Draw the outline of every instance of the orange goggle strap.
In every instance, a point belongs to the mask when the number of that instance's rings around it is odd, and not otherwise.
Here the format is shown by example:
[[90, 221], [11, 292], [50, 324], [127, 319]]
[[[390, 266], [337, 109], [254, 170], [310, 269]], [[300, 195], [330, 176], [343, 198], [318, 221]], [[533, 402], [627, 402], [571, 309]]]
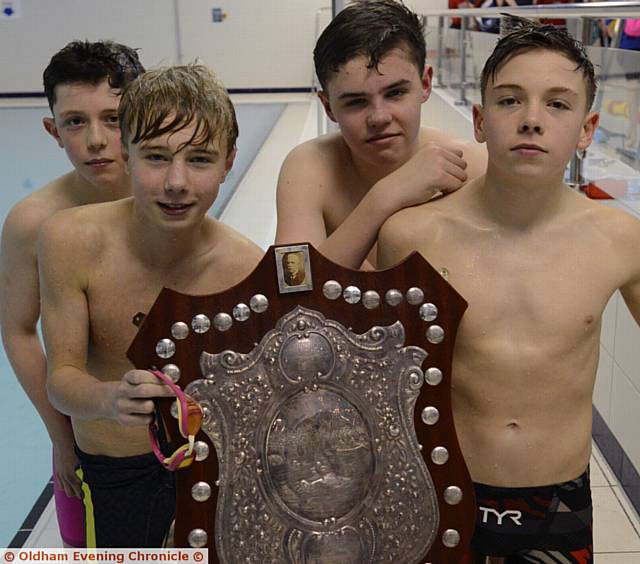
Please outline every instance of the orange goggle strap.
[[159, 426], [156, 419], [149, 424], [149, 434], [152, 450], [158, 459], [168, 470], [172, 471], [189, 466], [193, 462], [194, 456], [193, 448], [196, 435], [200, 429], [203, 415], [200, 407], [196, 401], [186, 394], [164, 373], [156, 369], [148, 370], [157, 377], [165, 384], [170, 387], [176, 396], [178, 411], [178, 425], [180, 434], [187, 439], [188, 443], [178, 448], [168, 458], [163, 454], [158, 443]]

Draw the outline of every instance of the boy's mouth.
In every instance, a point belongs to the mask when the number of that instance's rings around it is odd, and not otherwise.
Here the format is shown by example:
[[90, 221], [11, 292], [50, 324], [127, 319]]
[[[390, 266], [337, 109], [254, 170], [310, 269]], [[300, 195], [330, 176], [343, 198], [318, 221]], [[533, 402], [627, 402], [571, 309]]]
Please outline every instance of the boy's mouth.
[[115, 161], [112, 161], [114, 160], [104, 158], [101, 158], [97, 159], [92, 159], [88, 161], [85, 162], [86, 165], [93, 167], [98, 167], [105, 166]]
[[159, 207], [168, 215], [180, 215], [186, 212], [193, 204], [183, 203], [170, 203], [158, 202]]
[[368, 143], [378, 143], [383, 142], [399, 137], [400, 134], [396, 133], [383, 133], [385, 134], [380, 134], [369, 137], [366, 141]]
[[519, 144], [515, 146], [510, 150], [517, 151], [526, 154], [547, 153], [547, 151], [543, 148], [535, 144], [522, 143], [524, 144]]

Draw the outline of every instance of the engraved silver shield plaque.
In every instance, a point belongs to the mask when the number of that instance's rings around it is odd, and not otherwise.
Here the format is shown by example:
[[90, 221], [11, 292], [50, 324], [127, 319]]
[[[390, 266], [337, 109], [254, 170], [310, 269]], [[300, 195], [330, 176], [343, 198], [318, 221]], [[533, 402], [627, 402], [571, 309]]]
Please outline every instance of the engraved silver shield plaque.
[[439, 523], [437, 496], [415, 435], [413, 418], [414, 406], [424, 379], [416, 375], [428, 353], [416, 346], [404, 346], [405, 332], [401, 322], [357, 334], [314, 310], [298, 306], [280, 319], [247, 355], [228, 350], [217, 354], [201, 353], [202, 378], [191, 382], [185, 391], [200, 403], [206, 415], [202, 427], [215, 445], [220, 465], [219, 490], [216, 512], [215, 543], [222, 563], [357, 564], [380, 562], [417, 563], [436, 540]]

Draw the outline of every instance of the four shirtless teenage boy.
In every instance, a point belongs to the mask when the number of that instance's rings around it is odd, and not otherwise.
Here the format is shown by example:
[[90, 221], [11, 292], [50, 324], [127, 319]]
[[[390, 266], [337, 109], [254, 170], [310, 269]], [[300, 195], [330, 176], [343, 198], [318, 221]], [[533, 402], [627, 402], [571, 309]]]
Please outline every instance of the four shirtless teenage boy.
[[[640, 320], [640, 262], [633, 252], [640, 234], [640, 223], [628, 214], [598, 205], [574, 193], [562, 183], [566, 164], [577, 148], [587, 148], [599, 120], [590, 110], [595, 91], [593, 68], [581, 47], [562, 30], [526, 24], [500, 41], [482, 72], [482, 104], [474, 107], [475, 139], [487, 145], [488, 161], [483, 149], [420, 126], [420, 105], [429, 97], [431, 70], [425, 67], [422, 28], [416, 15], [392, 0], [360, 1], [339, 13], [320, 38], [314, 54], [325, 108], [341, 131], [300, 145], [286, 158], [278, 184], [278, 243], [309, 240], [330, 258], [345, 265], [386, 268], [418, 249], [435, 267], [447, 267], [450, 282], [470, 302], [455, 343], [452, 395], [456, 428], [476, 489], [478, 510], [471, 562], [490, 556], [507, 558], [509, 562], [591, 562], [593, 557], [588, 466], [591, 444], [591, 400], [597, 364], [601, 314], [612, 293], [619, 288], [633, 315]], [[236, 129], [232, 106], [222, 88], [202, 66], [188, 66], [149, 72], [126, 89], [119, 119], [134, 198], [63, 211], [47, 222], [41, 234], [40, 255], [43, 318], [49, 365], [48, 392], [55, 407], [72, 417], [85, 490], [94, 499], [97, 546], [158, 546], [172, 517], [172, 480], [150, 454], [145, 427], [154, 406], [150, 398], [172, 394], [146, 371], [132, 370], [124, 353], [135, 332], [130, 312], [147, 311], [163, 285], [194, 294], [217, 292], [245, 277], [260, 258], [257, 247], [205, 214], [233, 160]], [[162, 510], [143, 512], [125, 526], [126, 506], [109, 507], [108, 492], [126, 477], [135, 477], [134, 487], [117, 492], [123, 503], [138, 504], [152, 496]], [[153, 521], [154, 535], [142, 539], [141, 530]], [[518, 518], [495, 518], [513, 509]], [[451, 193], [446, 197], [425, 203], [438, 193]], [[371, 251], [378, 238], [377, 258]]]

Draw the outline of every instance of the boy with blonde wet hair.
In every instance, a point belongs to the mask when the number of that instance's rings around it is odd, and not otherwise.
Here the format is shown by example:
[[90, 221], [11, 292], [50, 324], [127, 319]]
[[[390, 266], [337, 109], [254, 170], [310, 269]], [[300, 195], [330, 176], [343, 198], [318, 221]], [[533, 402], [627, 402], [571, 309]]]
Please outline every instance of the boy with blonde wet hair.
[[43, 326], [49, 363], [48, 390], [53, 405], [72, 419], [82, 474], [85, 505], [93, 511], [88, 516], [88, 545], [107, 547], [160, 547], [173, 517], [175, 498], [173, 477], [152, 455], [146, 428], [154, 411], [153, 398], [173, 395], [151, 372], [133, 369], [125, 353], [137, 330], [131, 321], [137, 312], [147, 312], [163, 286], [191, 294], [208, 294], [232, 286], [249, 274], [262, 256], [259, 248], [236, 232], [206, 215], [234, 161], [237, 126], [234, 109], [223, 87], [213, 73], [202, 65], [187, 65], [149, 71], [125, 89], [119, 113], [125, 159], [132, 186], [133, 198], [66, 211], [50, 220], [43, 228], [39, 249], [43, 303]]
[[390, 266], [417, 249], [436, 267], [448, 269], [450, 283], [470, 302], [457, 334], [453, 363], [452, 400], [458, 438], [476, 488], [477, 513], [472, 562], [490, 562], [593, 563], [592, 512], [588, 467], [591, 451], [592, 396], [597, 368], [602, 313], [612, 294], [619, 289], [635, 320], [640, 322], [640, 222], [626, 212], [601, 205], [568, 188], [563, 181], [566, 165], [576, 150], [588, 148], [598, 122], [598, 114], [590, 111], [596, 87], [593, 67], [581, 45], [555, 26], [537, 26], [525, 20], [520, 27], [500, 40], [482, 72], [482, 104], [473, 108], [475, 139], [487, 144], [489, 159], [486, 174], [443, 200], [401, 211], [389, 219], [381, 230], [377, 249], [381, 268]]
[[38, 233], [43, 223], [58, 211], [77, 206], [130, 196], [130, 186], [122, 158], [117, 114], [122, 88], [144, 71], [135, 49], [110, 41], [73, 41], [53, 55], [43, 74], [43, 85], [52, 115], [43, 119], [45, 129], [65, 151], [74, 169], [55, 179], [14, 206], [8, 215], [3, 227], [0, 261], [0, 317], [4, 347], [17, 377], [44, 422], [53, 446], [54, 497], [60, 533], [65, 546], [82, 547], [84, 542], [84, 519], [80, 494], [80, 483], [75, 473], [77, 458], [74, 452], [72, 428], [68, 419], [52, 407], [46, 396], [46, 360], [38, 334], [37, 324], [40, 313], [40, 301], [36, 252]]

